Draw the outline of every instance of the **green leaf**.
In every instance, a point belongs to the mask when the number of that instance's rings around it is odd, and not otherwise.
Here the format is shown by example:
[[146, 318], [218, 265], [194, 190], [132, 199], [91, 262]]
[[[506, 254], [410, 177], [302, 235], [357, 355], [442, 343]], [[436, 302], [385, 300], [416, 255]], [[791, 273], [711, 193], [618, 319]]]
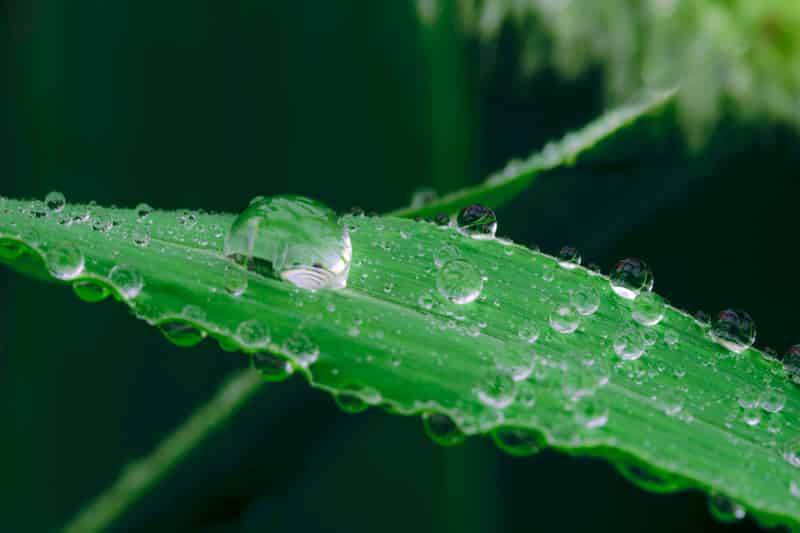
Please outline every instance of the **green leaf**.
[[[753, 348], [736, 355], [709, 339], [707, 328], [679, 310], [667, 307], [662, 322], [649, 328], [630, 322], [635, 304], [614, 294], [607, 278], [582, 268], [564, 269], [554, 258], [499, 239], [475, 240], [449, 228], [392, 217], [343, 217], [352, 237], [353, 259], [347, 289], [309, 292], [278, 280], [243, 271], [222, 254], [224, 234], [234, 219], [233, 215], [155, 211], [142, 220], [133, 210], [74, 205], [54, 214], [42, 211], [40, 203], [8, 200], [0, 202], [0, 255], [6, 263], [26, 265], [24, 271], [46, 272], [44, 257], [59, 275], [76, 275], [74, 250], [82, 252], [83, 270], [68, 283], [107, 288], [140, 318], [165, 329], [176, 343], [187, 346], [209, 335], [227, 350], [267, 351], [285, 358], [315, 386], [334, 393], [341, 407], [355, 412], [374, 404], [400, 414], [435, 413], [447, 415], [465, 435], [491, 433], [500, 446], [514, 454], [531, 453], [545, 444], [570, 453], [606, 457], [625, 475], [647, 489], [665, 491], [694, 488], [723, 495], [742, 505], [764, 524], [800, 524], [800, 500], [789, 488], [800, 482], [800, 471], [785, 458], [787, 446], [797, 446], [800, 393], [785, 377], [781, 365]], [[438, 259], [455, 256], [474, 264], [485, 278], [480, 298], [471, 303], [456, 306], [437, 291]], [[564, 304], [586, 308], [595, 296], [600, 307], [591, 316], [581, 316], [575, 333], [559, 333], [551, 324]], [[259, 347], [244, 343], [237, 329], [254, 319], [269, 327], [271, 341]], [[645, 354], [636, 360], [620, 359], [614, 344], [624, 341], [647, 344]], [[232, 271], [246, 276], [248, 288], [238, 297], [227, 291]], [[779, 413], [740, 404], [769, 406], [766, 392], [786, 399]]]
[[658, 110], [673, 99], [677, 93], [676, 89], [645, 92], [628, 103], [611, 110], [577, 131], [568, 133], [561, 140], [549, 143], [540, 151], [521, 161], [512, 161], [501, 170], [491, 175], [481, 184], [453, 192], [423, 206], [411, 206], [396, 210], [390, 215], [403, 217], [426, 216], [442, 213], [453, 214], [466, 204], [483, 203], [491, 207], [497, 207], [511, 200], [523, 190], [530, 186], [536, 177], [543, 172], [574, 163], [579, 156], [601, 142], [643, 117]]

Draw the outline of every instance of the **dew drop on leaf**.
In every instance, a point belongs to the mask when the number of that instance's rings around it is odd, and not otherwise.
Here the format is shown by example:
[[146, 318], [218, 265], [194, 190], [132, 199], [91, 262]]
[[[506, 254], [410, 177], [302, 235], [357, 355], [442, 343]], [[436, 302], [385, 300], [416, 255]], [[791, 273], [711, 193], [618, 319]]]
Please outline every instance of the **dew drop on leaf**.
[[146, 220], [150, 215], [153, 211], [153, 208], [149, 205], [145, 203], [141, 203], [136, 206], [135, 211], [137, 217], [137, 221], [142, 222]]
[[140, 247], [147, 247], [149, 244], [151, 239], [149, 234], [143, 231], [135, 230], [132, 234], [132, 239], [135, 244]]
[[48, 211], [53, 213], [57, 213], [63, 210], [66, 204], [66, 200], [64, 194], [60, 192], [56, 191], [52, 191], [45, 196], [44, 204]]
[[430, 412], [425, 412], [422, 416], [423, 425], [426, 433], [435, 443], [444, 446], [452, 446], [463, 442], [465, 437], [463, 433], [455, 423], [449, 416], [443, 414]]
[[318, 202], [298, 196], [276, 196], [254, 200], [235, 220], [225, 238], [224, 251], [226, 256], [244, 258], [251, 269], [261, 274], [280, 278], [304, 289], [315, 290], [323, 288], [342, 288], [346, 287], [352, 256], [352, 247], [347, 228], [339, 224], [335, 213]]
[[104, 284], [88, 279], [74, 282], [72, 286], [75, 293], [82, 301], [89, 303], [95, 303], [104, 300], [109, 295], [110, 291]]
[[239, 343], [245, 348], [251, 349], [256, 348], [264, 348], [271, 342], [271, 336], [269, 328], [262, 322], [256, 319], [250, 319], [239, 324], [236, 330], [236, 337]]
[[293, 334], [283, 342], [282, 347], [296, 363], [304, 367], [309, 367], [318, 359], [320, 351], [318, 346], [312, 340], [309, 336], [304, 333], [298, 331]]
[[140, 293], [144, 286], [144, 282], [140, 273], [132, 267], [124, 265], [116, 265], [111, 270], [109, 274], [109, 279], [112, 285], [114, 285], [124, 299], [128, 300], [135, 299]]
[[580, 265], [582, 260], [580, 252], [573, 246], [563, 246], [558, 253], [559, 266], [566, 269], [571, 270]]
[[580, 324], [580, 316], [575, 309], [570, 304], [563, 303], [556, 306], [551, 312], [549, 316], [549, 322], [553, 330], [563, 334], [570, 334], [576, 331]]
[[158, 325], [159, 329], [168, 340], [177, 346], [182, 347], [191, 347], [196, 345], [202, 341], [206, 336], [206, 332], [198, 328], [188, 321], [180, 319], [171, 319], [163, 322]]
[[640, 292], [652, 290], [653, 284], [653, 276], [647, 264], [639, 259], [628, 258], [620, 260], [616, 263], [609, 277], [611, 288], [618, 295], [627, 299], [635, 299]]
[[756, 334], [755, 323], [748, 313], [740, 310], [734, 310], [728, 309], [720, 312], [717, 316], [712, 325], [710, 332], [710, 336], [718, 343], [734, 353], [740, 353], [750, 347], [755, 342]]
[[652, 292], [645, 292], [638, 295], [634, 302], [632, 312], [632, 318], [641, 325], [649, 327], [657, 325], [664, 318], [665, 305], [660, 296]]
[[744, 507], [725, 496], [718, 493], [712, 493], [709, 498], [708, 503], [710, 513], [713, 517], [721, 522], [728, 523], [736, 522], [742, 520], [746, 514]]
[[248, 280], [247, 271], [234, 265], [226, 265], [224, 275], [224, 288], [229, 294], [235, 297], [239, 297], [246, 291], [248, 284]]
[[491, 435], [497, 446], [502, 450], [512, 455], [519, 456], [528, 456], [536, 453], [543, 448], [543, 439], [539, 434], [532, 430], [524, 428], [506, 427], [500, 427], [493, 430]]
[[473, 238], [480, 239], [490, 239], [494, 238], [497, 227], [497, 219], [494, 213], [491, 209], [480, 204], [473, 204], [461, 209], [458, 214], [456, 223], [460, 232]]
[[252, 368], [258, 371], [264, 380], [272, 382], [283, 381], [292, 374], [293, 368], [289, 361], [282, 357], [265, 352], [257, 352], [252, 354], [250, 359]]
[[782, 390], [776, 387], [767, 387], [762, 391], [757, 404], [764, 410], [770, 413], [778, 413], [784, 408], [786, 401], [786, 395]]
[[570, 303], [580, 315], [587, 316], [594, 314], [598, 310], [600, 303], [600, 298], [596, 290], [589, 286], [584, 286], [573, 291], [570, 295]]
[[461, 305], [471, 303], [477, 299], [483, 288], [483, 279], [477, 267], [472, 263], [464, 259], [451, 259], [444, 264], [436, 276], [436, 287], [441, 296], [452, 303]]
[[609, 413], [608, 407], [602, 402], [594, 396], [586, 396], [581, 398], [575, 403], [574, 410], [574, 414], [575, 422], [587, 429], [596, 429], [606, 425], [608, 421]]
[[336, 404], [342, 411], [353, 414], [359, 413], [364, 411], [368, 408], [369, 404], [359, 397], [351, 393], [340, 392], [333, 395]]
[[800, 438], [794, 438], [784, 442], [782, 453], [784, 459], [791, 465], [800, 469]]
[[625, 327], [614, 337], [613, 344], [613, 348], [616, 354], [621, 358], [625, 360], [635, 360], [640, 358], [645, 352], [645, 343], [642, 334], [635, 327]]
[[68, 243], [64, 243], [51, 247], [45, 255], [45, 260], [49, 271], [54, 277], [64, 280], [70, 280], [79, 276], [83, 273], [85, 262], [84, 256], [80, 250], [74, 246]]
[[434, 255], [434, 263], [437, 268], [441, 268], [449, 260], [459, 258], [461, 257], [461, 254], [457, 247], [451, 244], [445, 244], [437, 249]]
[[532, 322], [526, 320], [519, 328], [517, 332], [517, 336], [523, 341], [530, 344], [535, 343], [538, 339], [540, 335], [540, 331], [537, 325]]
[[503, 409], [509, 406], [514, 400], [516, 393], [516, 384], [511, 375], [507, 373], [496, 370], [491, 370], [486, 372], [476, 387], [476, 392], [478, 397], [481, 402], [490, 407], [497, 409]]

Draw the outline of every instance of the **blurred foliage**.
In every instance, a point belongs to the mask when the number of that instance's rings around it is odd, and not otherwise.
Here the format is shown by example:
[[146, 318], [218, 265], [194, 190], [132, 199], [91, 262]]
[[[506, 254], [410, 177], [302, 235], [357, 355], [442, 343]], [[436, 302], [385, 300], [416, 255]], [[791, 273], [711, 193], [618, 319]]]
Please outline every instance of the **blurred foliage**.
[[[529, 75], [553, 65], [565, 78], [574, 79], [593, 65], [601, 65], [604, 71], [607, 98], [612, 101], [623, 99], [643, 85], [681, 85], [679, 116], [693, 146], [706, 142], [710, 131], [727, 108], [746, 119], [776, 118], [800, 128], [800, 8], [795, 0], [458, 0], [463, 27], [491, 45], [495, 43], [505, 23], [509, 23], [521, 36], [523, 51], [520, 59], [521, 69]], [[430, 23], [436, 19], [445, 2], [438, 0], [418, 0], [418, 11], [423, 21]]]

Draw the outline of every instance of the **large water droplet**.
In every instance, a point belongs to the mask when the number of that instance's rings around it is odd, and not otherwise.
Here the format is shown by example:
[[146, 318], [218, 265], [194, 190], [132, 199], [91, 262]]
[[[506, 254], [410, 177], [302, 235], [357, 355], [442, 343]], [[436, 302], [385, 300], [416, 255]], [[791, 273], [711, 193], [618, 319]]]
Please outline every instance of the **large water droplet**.
[[123, 265], [116, 265], [111, 270], [109, 276], [109, 280], [116, 288], [122, 297], [127, 300], [135, 299], [140, 293], [144, 285], [143, 279], [140, 273], [134, 268]]
[[60, 192], [56, 191], [52, 191], [46, 195], [44, 202], [46, 208], [51, 212], [55, 213], [59, 212], [63, 210], [66, 204], [66, 200], [64, 195]]
[[481, 402], [490, 407], [497, 409], [503, 409], [512, 403], [516, 394], [516, 384], [511, 375], [493, 369], [485, 374], [477, 386], [476, 391], [477, 395]]
[[256, 352], [251, 355], [251, 366], [259, 372], [264, 380], [273, 382], [282, 381], [292, 374], [293, 368], [289, 361], [282, 357], [271, 354], [267, 352]]
[[323, 288], [342, 288], [346, 286], [352, 255], [351, 241], [346, 228], [338, 223], [335, 213], [318, 202], [298, 196], [277, 196], [253, 201], [235, 220], [225, 238], [224, 252], [228, 256], [240, 257], [247, 261], [248, 267], [262, 274], [279, 277], [299, 287], [312, 290]]
[[423, 424], [426, 434], [436, 443], [442, 446], [452, 446], [463, 442], [465, 437], [463, 433], [451, 418], [446, 415], [437, 413], [427, 412], [422, 415]]
[[645, 342], [641, 333], [635, 327], [624, 327], [615, 337], [613, 343], [613, 348], [616, 354], [621, 358], [625, 360], [635, 360], [640, 358], [645, 352]]
[[746, 514], [744, 507], [723, 495], [716, 493], [712, 493], [708, 502], [710, 513], [718, 520], [722, 522], [729, 523], [742, 520]]
[[269, 328], [262, 322], [256, 319], [252, 319], [240, 323], [236, 331], [236, 338], [243, 347], [249, 349], [260, 348], [264, 348], [270, 343], [271, 337]]
[[542, 436], [532, 430], [523, 428], [505, 427], [501, 427], [492, 431], [491, 436], [499, 448], [508, 453], [517, 456], [528, 456], [538, 452], [542, 449], [544, 442]]
[[640, 293], [635, 300], [632, 311], [632, 317], [638, 323], [648, 327], [656, 325], [663, 319], [665, 311], [665, 305], [663, 301], [657, 294], [650, 292]]
[[59, 279], [66, 280], [71, 280], [81, 275], [84, 269], [84, 257], [80, 250], [67, 242], [50, 248], [47, 252], [45, 258], [48, 269], [53, 276]]
[[556, 306], [550, 314], [549, 317], [549, 322], [553, 330], [563, 334], [570, 334], [576, 331], [580, 324], [580, 316], [576, 310], [570, 304], [563, 303]]
[[180, 347], [191, 347], [196, 345], [206, 337], [206, 332], [196, 327], [192, 323], [182, 319], [170, 319], [159, 324], [159, 328], [167, 339], [174, 344]]
[[713, 323], [710, 332], [710, 336], [718, 343], [735, 353], [740, 353], [750, 347], [755, 342], [756, 334], [755, 323], [748, 313], [738, 310], [727, 309], [720, 312]]
[[627, 299], [635, 299], [640, 292], [652, 290], [653, 284], [653, 278], [652, 273], [646, 263], [638, 259], [628, 258], [617, 262], [609, 277], [611, 288], [618, 295]]
[[483, 289], [483, 280], [479, 270], [473, 263], [463, 259], [453, 259], [446, 262], [436, 276], [436, 285], [439, 292], [444, 298], [453, 303], [461, 305], [471, 303], [477, 299]]
[[312, 340], [309, 336], [301, 332], [296, 332], [286, 339], [281, 347], [300, 365], [304, 367], [308, 367], [318, 359], [320, 351], [318, 346]]
[[464, 234], [477, 239], [490, 239], [494, 238], [497, 227], [497, 220], [493, 211], [489, 208], [479, 204], [474, 204], [463, 208], [459, 212], [457, 218], [457, 228]]
[[89, 303], [95, 303], [104, 300], [109, 294], [109, 290], [105, 285], [95, 281], [89, 280], [81, 280], [73, 283], [73, 289], [76, 295], [83, 301]]
[[581, 264], [581, 255], [577, 248], [573, 246], [563, 246], [560, 250], [558, 254], [559, 265], [563, 268], [570, 270], [575, 268]]
[[570, 296], [570, 303], [580, 315], [588, 316], [596, 312], [599, 307], [600, 302], [600, 298], [597, 292], [593, 287], [585, 286], [573, 291]]

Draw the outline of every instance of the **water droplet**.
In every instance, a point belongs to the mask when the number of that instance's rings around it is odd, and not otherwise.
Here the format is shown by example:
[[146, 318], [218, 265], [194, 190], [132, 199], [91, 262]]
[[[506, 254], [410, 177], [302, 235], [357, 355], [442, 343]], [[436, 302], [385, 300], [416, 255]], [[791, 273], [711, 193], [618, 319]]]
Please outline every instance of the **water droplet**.
[[754, 426], [758, 425], [761, 421], [763, 415], [761, 410], [755, 406], [750, 407], [743, 407], [741, 410], [741, 417], [744, 422], [749, 426]]
[[713, 517], [721, 522], [730, 523], [742, 520], [746, 514], [744, 507], [723, 495], [716, 493], [712, 493], [708, 500], [709, 510]]
[[111, 270], [109, 274], [109, 279], [112, 285], [114, 285], [122, 297], [127, 300], [135, 299], [140, 293], [144, 286], [144, 282], [140, 273], [134, 268], [123, 265], [116, 265]]
[[89, 303], [95, 303], [104, 300], [109, 294], [109, 289], [104, 285], [98, 282], [90, 280], [81, 280], [73, 283], [73, 289], [76, 295], [83, 301]]
[[760, 407], [766, 411], [772, 413], [778, 413], [784, 408], [786, 400], [786, 395], [782, 390], [776, 387], [767, 387], [761, 394], [758, 400]]
[[450, 225], [451, 221], [450, 215], [443, 213], [439, 213], [433, 217], [433, 222], [438, 226], [445, 227]]
[[446, 415], [437, 413], [427, 412], [422, 415], [423, 424], [426, 434], [436, 443], [442, 446], [452, 446], [463, 442], [465, 436], [452, 419]]
[[791, 480], [789, 486], [789, 490], [791, 495], [797, 498], [800, 498], [800, 481], [796, 480]]
[[183, 309], [181, 314], [188, 320], [195, 322], [201, 322], [205, 321], [206, 317], [205, 311], [201, 308], [197, 306], [193, 305], [186, 305]]
[[593, 396], [584, 396], [577, 401], [574, 408], [574, 416], [576, 423], [588, 429], [596, 429], [605, 426], [608, 421], [609, 413], [607, 406], [603, 403]]
[[652, 290], [653, 284], [653, 275], [646, 263], [638, 259], [628, 258], [617, 262], [609, 277], [611, 288], [618, 295], [627, 299], [635, 299], [640, 292]]
[[512, 377], [506, 373], [494, 370], [486, 373], [481, 380], [476, 389], [477, 395], [481, 402], [490, 407], [497, 409], [503, 409], [512, 403], [516, 394], [516, 384]]
[[586, 316], [591, 315], [598, 310], [600, 302], [600, 298], [597, 292], [594, 288], [587, 286], [572, 291], [570, 298], [570, 303], [580, 315]]
[[711, 337], [718, 343], [735, 353], [740, 353], [747, 349], [754, 343], [756, 335], [755, 324], [749, 314], [743, 311], [727, 309], [720, 312], [717, 316], [712, 326], [710, 333]]
[[246, 291], [248, 284], [248, 277], [246, 271], [234, 265], [227, 265], [225, 269], [224, 278], [224, 288], [229, 294], [235, 297], [239, 297]]
[[800, 468], [800, 438], [794, 438], [784, 443], [782, 454], [784, 459], [790, 464], [795, 467]]
[[550, 314], [549, 317], [549, 322], [552, 328], [556, 331], [563, 334], [570, 334], [576, 331], [580, 324], [580, 316], [572, 306], [563, 303], [556, 306]]
[[143, 221], [147, 219], [153, 211], [153, 208], [149, 205], [145, 203], [141, 203], [136, 206], [135, 211], [138, 221]]
[[364, 411], [368, 408], [369, 404], [359, 397], [353, 394], [340, 392], [333, 395], [336, 404], [342, 411], [353, 414], [359, 413]]
[[469, 261], [462, 259], [451, 259], [444, 264], [436, 277], [436, 285], [441, 296], [453, 303], [461, 305], [471, 303], [477, 299], [483, 289], [483, 279], [477, 267]]
[[800, 344], [790, 347], [785, 356], [783, 362], [784, 369], [790, 379], [795, 383], [800, 384]]
[[438, 197], [438, 193], [433, 188], [427, 187], [422, 187], [414, 190], [411, 197], [410, 206], [412, 208], [418, 208], [423, 207], [435, 201]]
[[544, 440], [539, 434], [532, 430], [523, 428], [505, 427], [500, 427], [492, 431], [491, 435], [497, 446], [504, 451], [515, 456], [528, 456], [538, 452], [543, 448]]
[[252, 269], [264, 275], [277, 276], [299, 287], [312, 290], [323, 288], [342, 288], [346, 286], [352, 255], [351, 241], [346, 227], [339, 225], [335, 213], [318, 202], [298, 196], [276, 196], [255, 201], [237, 217], [225, 238], [225, 255], [245, 258]]
[[296, 332], [285, 340], [282, 347], [298, 364], [304, 367], [308, 367], [318, 359], [320, 353], [319, 348], [312, 340], [309, 336], [301, 332]]
[[149, 244], [151, 239], [150, 235], [145, 232], [141, 231], [134, 231], [132, 234], [132, 239], [134, 243], [138, 246], [143, 247], [147, 247]]
[[282, 357], [265, 352], [257, 352], [252, 354], [250, 359], [251, 363], [251, 367], [258, 371], [265, 381], [275, 382], [284, 380], [293, 373], [293, 368], [289, 361]]
[[193, 228], [197, 223], [198, 219], [196, 213], [189, 211], [183, 211], [179, 217], [179, 220], [182, 225], [188, 228]]
[[640, 358], [645, 352], [645, 345], [643, 336], [635, 327], [624, 327], [615, 337], [613, 343], [613, 348], [616, 354], [621, 358], [625, 360], [635, 360]]
[[105, 219], [98, 217], [92, 221], [92, 229], [99, 232], [104, 233], [108, 232], [113, 226], [111, 219]]
[[441, 268], [446, 262], [452, 259], [460, 258], [461, 254], [457, 247], [451, 244], [445, 244], [436, 250], [434, 257], [434, 263], [437, 268]]
[[497, 220], [493, 211], [489, 208], [479, 204], [474, 204], [461, 209], [457, 217], [457, 227], [464, 234], [477, 239], [490, 239], [494, 238], [497, 227]]
[[668, 389], [658, 395], [659, 402], [663, 410], [668, 416], [672, 416], [676, 415], [682, 411], [684, 404], [684, 395], [675, 389]]
[[657, 294], [650, 292], [640, 293], [633, 303], [632, 315], [633, 319], [641, 325], [650, 327], [658, 324], [663, 319], [665, 310], [665, 305], [663, 301]]
[[48, 270], [54, 277], [64, 280], [70, 280], [80, 276], [83, 272], [85, 263], [84, 257], [80, 250], [67, 242], [50, 248], [47, 252], [45, 258]]
[[573, 246], [563, 246], [558, 253], [558, 257], [559, 265], [563, 268], [570, 270], [575, 268], [581, 264], [581, 256], [579, 251]]
[[66, 200], [64, 195], [60, 192], [56, 191], [52, 191], [46, 195], [44, 202], [46, 208], [51, 212], [57, 213], [63, 210], [66, 204]]
[[664, 332], [664, 341], [668, 346], [673, 347], [677, 346], [679, 342], [679, 336], [676, 331], [672, 330], [668, 330]]
[[174, 344], [180, 347], [191, 347], [196, 345], [202, 341], [206, 336], [206, 332], [198, 328], [188, 321], [181, 319], [170, 319], [159, 324], [158, 327], [166, 338]]
[[238, 341], [243, 347], [249, 349], [260, 348], [264, 348], [271, 342], [271, 336], [269, 328], [262, 322], [256, 319], [252, 319], [240, 323], [236, 331], [236, 337]]
[[533, 323], [529, 321], [525, 321], [519, 328], [517, 333], [519, 338], [525, 342], [530, 343], [528, 344], [534, 343], [537, 341], [540, 335], [540, 331], [538, 327]]

